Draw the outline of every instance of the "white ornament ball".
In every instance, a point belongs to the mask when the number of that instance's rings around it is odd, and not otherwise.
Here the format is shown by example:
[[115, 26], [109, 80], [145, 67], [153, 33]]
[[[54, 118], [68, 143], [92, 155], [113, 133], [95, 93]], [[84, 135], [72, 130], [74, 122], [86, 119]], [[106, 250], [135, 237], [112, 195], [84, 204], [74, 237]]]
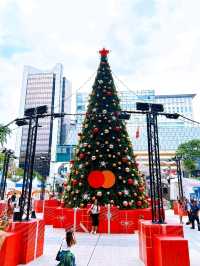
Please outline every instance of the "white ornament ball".
[[126, 207], [128, 206], [128, 202], [127, 201], [123, 201], [123, 206]]
[[126, 172], [130, 172], [130, 170], [128, 167], [126, 168], [125, 169]]
[[96, 156], [92, 156], [92, 160], [96, 160]]
[[71, 186], [69, 184], [66, 188], [67, 191], [70, 191], [71, 190]]
[[97, 196], [101, 197], [102, 196], [102, 192], [100, 191], [98, 191], [97, 194]]

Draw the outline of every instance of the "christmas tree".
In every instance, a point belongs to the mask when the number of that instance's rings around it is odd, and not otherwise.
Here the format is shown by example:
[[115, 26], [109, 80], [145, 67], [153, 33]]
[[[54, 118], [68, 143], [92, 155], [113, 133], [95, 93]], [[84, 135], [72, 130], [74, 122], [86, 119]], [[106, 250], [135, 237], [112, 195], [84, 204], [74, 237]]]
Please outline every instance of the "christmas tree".
[[79, 141], [76, 148], [75, 157], [72, 163], [69, 179], [65, 188], [64, 198], [66, 207], [85, 207], [88, 203], [92, 203], [97, 198], [101, 205], [111, 204], [121, 209], [128, 209], [143, 208], [147, 207], [144, 183], [138, 171], [133, 152], [132, 145], [127, 132], [125, 121], [122, 116], [122, 112], [107, 57], [109, 51], [104, 49], [99, 52], [101, 56], [100, 63], [90, 97], [86, 115], [82, 127], [82, 131], [79, 135]]

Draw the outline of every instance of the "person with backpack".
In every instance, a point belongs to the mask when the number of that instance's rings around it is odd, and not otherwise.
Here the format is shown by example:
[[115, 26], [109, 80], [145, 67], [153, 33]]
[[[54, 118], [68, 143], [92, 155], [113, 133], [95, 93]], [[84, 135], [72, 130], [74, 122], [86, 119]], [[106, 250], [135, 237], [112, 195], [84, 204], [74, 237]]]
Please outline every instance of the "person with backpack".
[[199, 214], [199, 210], [200, 210], [197, 204], [197, 202], [198, 201], [194, 200], [191, 205], [191, 219], [192, 225], [191, 229], [195, 229], [195, 220], [197, 221], [198, 231], [200, 231], [200, 227]]
[[60, 262], [59, 263], [57, 266], [76, 266], [75, 260], [75, 256], [74, 255], [71, 251], [70, 249], [73, 245], [77, 244], [76, 243], [75, 237], [73, 231], [69, 230], [71, 231], [66, 231], [66, 236], [61, 245], [58, 253], [56, 257], [56, 260]]
[[99, 221], [100, 207], [97, 200], [98, 199], [96, 199], [88, 211], [90, 214], [92, 221], [92, 228], [91, 232], [92, 234], [96, 234], [98, 229], [99, 223]]

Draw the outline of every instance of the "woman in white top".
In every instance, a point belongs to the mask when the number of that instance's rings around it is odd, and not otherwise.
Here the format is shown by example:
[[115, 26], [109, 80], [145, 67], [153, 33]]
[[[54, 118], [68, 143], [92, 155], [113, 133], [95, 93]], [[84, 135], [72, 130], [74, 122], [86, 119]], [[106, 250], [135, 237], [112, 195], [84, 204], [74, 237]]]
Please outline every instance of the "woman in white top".
[[96, 233], [98, 229], [99, 221], [100, 206], [98, 204], [97, 198], [94, 202], [94, 204], [92, 204], [89, 210], [92, 220], [92, 228], [91, 233], [97, 234]]

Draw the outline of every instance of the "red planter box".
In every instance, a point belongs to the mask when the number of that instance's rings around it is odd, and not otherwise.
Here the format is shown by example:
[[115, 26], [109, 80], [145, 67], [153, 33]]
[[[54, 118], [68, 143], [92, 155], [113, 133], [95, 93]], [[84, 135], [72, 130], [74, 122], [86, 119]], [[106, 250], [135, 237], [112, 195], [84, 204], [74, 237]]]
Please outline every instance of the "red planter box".
[[[100, 233], [134, 233], [135, 230], [138, 230], [138, 222], [141, 217], [147, 219], [151, 219], [151, 209], [125, 210], [120, 210], [115, 207], [110, 207], [110, 213], [108, 213], [108, 207], [101, 207], [100, 217], [100, 221], [98, 231]], [[52, 223], [54, 228], [64, 228], [68, 229], [76, 226], [76, 231], [83, 232], [87, 232], [91, 230], [91, 219], [88, 213], [88, 208], [78, 209], [77, 208], [76, 215], [74, 215], [74, 209], [57, 207], [53, 209], [45, 208], [45, 223], [48, 224]], [[74, 218], [76, 219], [76, 223], [74, 223]], [[108, 219], [109, 214], [111, 219]]]
[[188, 241], [180, 237], [171, 237], [167, 236], [165, 237], [161, 236], [163, 237], [155, 237], [154, 242], [155, 247], [154, 250], [154, 266], [167, 266], [171, 265], [176, 266], [190, 266], [189, 254], [188, 245]]
[[158, 236], [177, 236], [182, 237], [184, 236], [183, 231], [183, 227], [182, 225], [174, 224], [154, 224], [153, 225], [151, 221], [140, 220], [139, 223], [139, 245], [140, 251], [139, 249], [140, 258], [142, 259], [146, 266], [154, 266], [154, 238]]
[[37, 257], [42, 255], [43, 253], [44, 237], [44, 221], [42, 220], [30, 220], [32, 221], [20, 222], [12, 222], [12, 224], [10, 230], [13, 232], [18, 232], [20, 235], [21, 240], [18, 244], [20, 248], [20, 252], [19, 263], [24, 264], [25, 264], [33, 260]]
[[20, 245], [19, 244], [21, 239], [19, 233], [15, 233], [3, 232], [0, 231], [0, 265], [3, 266], [15, 266], [19, 264]]
[[6, 209], [7, 208], [7, 204], [5, 202], [1, 201], [0, 204], [0, 216], [2, 216]]
[[34, 200], [34, 209], [36, 213], [42, 213], [44, 208], [44, 200]]

